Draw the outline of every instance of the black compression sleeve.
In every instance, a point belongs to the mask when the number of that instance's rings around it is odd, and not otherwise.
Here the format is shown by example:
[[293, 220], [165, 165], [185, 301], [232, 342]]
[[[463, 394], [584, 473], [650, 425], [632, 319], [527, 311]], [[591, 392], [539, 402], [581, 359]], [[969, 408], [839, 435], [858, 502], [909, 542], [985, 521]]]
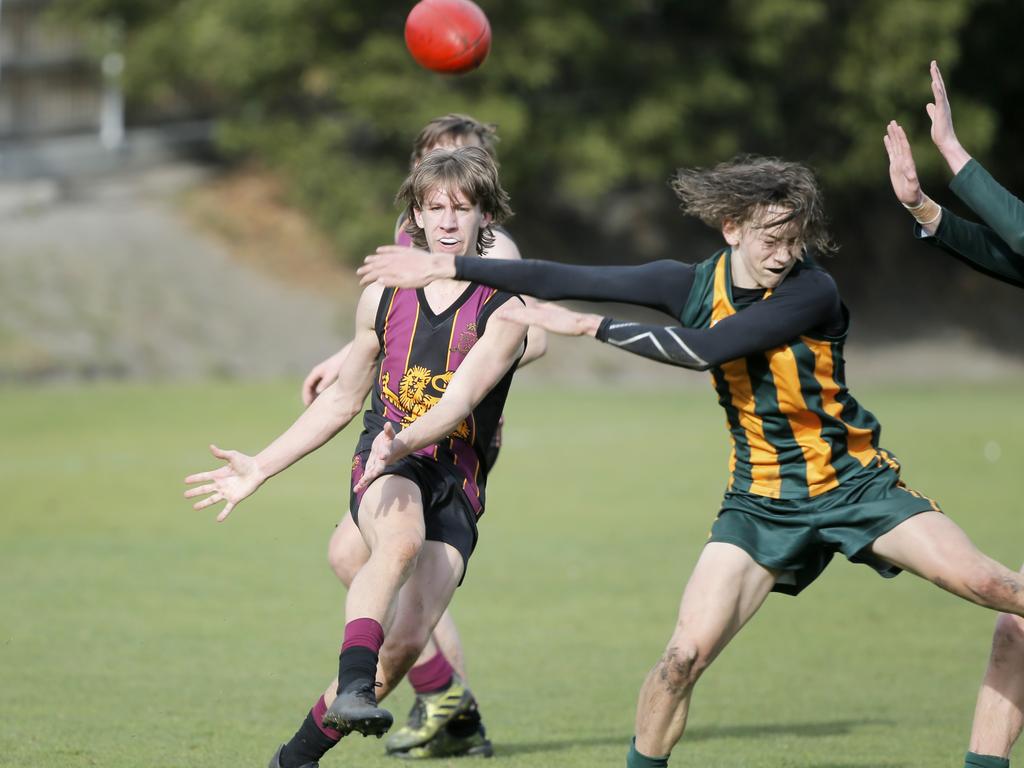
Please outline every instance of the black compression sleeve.
[[782, 345], [802, 335], [818, 329], [840, 329], [842, 322], [842, 309], [835, 285], [828, 273], [815, 269], [804, 269], [788, 277], [770, 297], [755, 303], [709, 328], [692, 329], [679, 326], [669, 327], [604, 319], [597, 333], [598, 339], [625, 350], [663, 363], [699, 370]]
[[584, 266], [537, 260], [486, 259], [474, 257], [456, 257], [456, 279], [473, 281], [511, 292], [524, 294], [547, 300], [572, 299], [595, 301], [611, 301], [649, 307], [679, 318], [693, 283], [694, 270], [692, 266], [681, 262], [665, 260], [634, 266]]

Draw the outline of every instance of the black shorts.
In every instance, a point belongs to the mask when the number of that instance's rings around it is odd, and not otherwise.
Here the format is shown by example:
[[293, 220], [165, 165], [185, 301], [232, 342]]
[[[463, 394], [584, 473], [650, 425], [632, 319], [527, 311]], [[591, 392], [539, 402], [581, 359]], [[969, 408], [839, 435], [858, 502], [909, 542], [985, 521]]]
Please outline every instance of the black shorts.
[[[462, 479], [434, 460], [414, 455], [404, 458], [386, 468], [383, 475], [397, 475], [412, 481], [420, 490], [424, 513], [425, 539], [432, 541], [438, 541], [454, 547], [463, 558], [463, 580], [470, 556], [475, 548], [478, 537], [475, 512], [462, 488]], [[352, 466], [351, 489], [362, 475], [368, 452], [355, 455]], [[350, 510], [354, 521], [358, 527], [358, 512], [363, 493], [350, 492]]]

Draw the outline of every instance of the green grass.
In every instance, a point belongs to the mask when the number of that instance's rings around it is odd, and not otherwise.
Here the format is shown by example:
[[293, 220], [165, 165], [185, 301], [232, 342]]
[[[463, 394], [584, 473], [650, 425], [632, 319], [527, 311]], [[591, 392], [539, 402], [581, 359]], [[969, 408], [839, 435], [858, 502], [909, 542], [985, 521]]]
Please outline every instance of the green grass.
[[[212, 466], [205, 443], [253, 451], [288, 424], [297, 411], [297, 385], [276, 385], [0, 390], [0, 476], [5, 498], [0, 523], [0, 766], [170, 767], [263, 765], [278, 743], [288, 738], [335, 669], [344, 595], [325, 564], [326, 541], [347, 500], [346, 482], [354, 429], [273, 481], [221, 526], [181, 498], [183, 475]], [[469, 658], [471, 679], [498, 751], [495, 766], [622, 766], [637, 690], [672, 629], [680, 592], [718, 507], [727, 452], [723, 418], [710, 391], [525, 391], [512, 394], [505, 451], [491, 483], [479, 548], [453, 605]], [[908, 575], [888, 582], [839, 558], [800, 599], [774, 596], [698, 685], [687, 736], [673, 755], [673, 767], [719, 765], [818, 768], [960, 765], [994, 617]], [[987, 552], [1016, 567], [1024, 557], [1020, 533], [1023, 508], [1012, 486], [1024, 458], [1023, 384], [878, 388], [857, 393], [886, 425], [883, 443], [902, 459], [908, 483], [938, 500]], [[323, 760], [322, 766], [386, 766], [381, 742], [352, 738]], [[390, 701], [395, 714], [404, 715], [411, 697], [404, 686]]]

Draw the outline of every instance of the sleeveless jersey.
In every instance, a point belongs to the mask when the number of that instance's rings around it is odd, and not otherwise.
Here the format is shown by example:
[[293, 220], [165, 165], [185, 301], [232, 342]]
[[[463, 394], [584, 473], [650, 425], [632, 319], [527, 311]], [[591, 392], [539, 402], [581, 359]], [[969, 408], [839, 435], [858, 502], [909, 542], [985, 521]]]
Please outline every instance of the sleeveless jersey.
[[[483, 333], [490, 315], [515, 295], [472, 283], [454, 303], [438, 315], [432, 311], [421, 289], [385, 289], [374, 324], [381, 347], [370, 409], [364, 413], [364, 430], [357, 445], [357, 454], [369, 450], [374, 439], [388, 420], [400, 429], [410, 425], [441, 399], [454, 373]], [[434, 461], [457, 475], [477, 516], [483, 513], [487, 472], [487, 451], [496, 430], [515, 368], [515, 364], [453, 432], [437, 443], [417, 451], [415, 455]]]
[[[837, 336], [802, 335], [786, 344], [710, 368], [713, 383], [726, 414], [732, 445], [728, 490], [782, 499], [805, 499], [825, 493], [868, 466], [896, 465], [894, 460], [877, 446], [881, 427], [873, 415], [859, 405], [846, 388], [843, 351], [848, 321]], [[681, 318], [683, 325], [693, 328], [709, 327], [738, 311], [733, 302], [729, 253], [728, 249], [695, 266], [695, 280]], [[813, 265], [800, 263], [793, 269], [818, 269]]]

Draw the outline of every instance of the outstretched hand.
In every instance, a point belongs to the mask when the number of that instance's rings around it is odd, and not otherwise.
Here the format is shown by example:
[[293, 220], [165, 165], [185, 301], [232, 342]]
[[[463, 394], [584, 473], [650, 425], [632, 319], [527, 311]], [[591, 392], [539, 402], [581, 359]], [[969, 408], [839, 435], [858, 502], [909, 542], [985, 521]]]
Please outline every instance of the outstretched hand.
[[930, 63], [931, 85], [934, 102], [926, 104], [926, 110], [932, 122], [931, 131], [932, 140], [940, 150], [959, 145], [953, 125], [950, 104], [942, 76], [936, 61]]
[[387, 287], [409, 288], [421, 288], [438, 278], [455, 277], [454, 257], [444, 254], [432, 254], [424, 250], [404, 246], [386, 245], [377, 248], [376, 252], [366, 257], [363, 265], [357, 269], [361, 285], [366, 286], [378, 281]]
[[883, 142], [889, 158], [889, 173], [892, 186], [898, 200], [906, 206], [915, 207], [921, 204], [924, 197], [917, 174], [916, 167], [909, 142], [903, 128], [895, 121], [890, 121]]
[[223, 501], [227, 503], [216, 518], [217, 522], [223, 522], [237, 505], [255, 491], [266, 480], [254, 458], [237, 451], [220, 449], [211, 443], [210, 451], [216, 458], [226, 461], [226, 465], [215, 470], [188, 475], [185, 479], [185, 484], [206, 483], [200, 486], [190, 488], [183, 494], [187, 498], [207, 496], [193, 504], [193, 509], [200, 510]]
[[378, 434], [373, 443], [367, 459], [364, 472], [352, 489], [357, 493], [363, 492], [375, 480], [382, 474], [385, 467], [397, 460], [394, 456], [394, 442], [396, 434], [393, 426], [390, 422], [386, 422], [382, 431]]
[[567, 309], [555, 303], [537, 301], [528, 306], [515, 302], [508, 302], [494, 314], [495, 318], [527, 326], [541, 327], [550, 332], [568, 336], [595, 335], [602, 319], [599, 315], [582, 313]]

